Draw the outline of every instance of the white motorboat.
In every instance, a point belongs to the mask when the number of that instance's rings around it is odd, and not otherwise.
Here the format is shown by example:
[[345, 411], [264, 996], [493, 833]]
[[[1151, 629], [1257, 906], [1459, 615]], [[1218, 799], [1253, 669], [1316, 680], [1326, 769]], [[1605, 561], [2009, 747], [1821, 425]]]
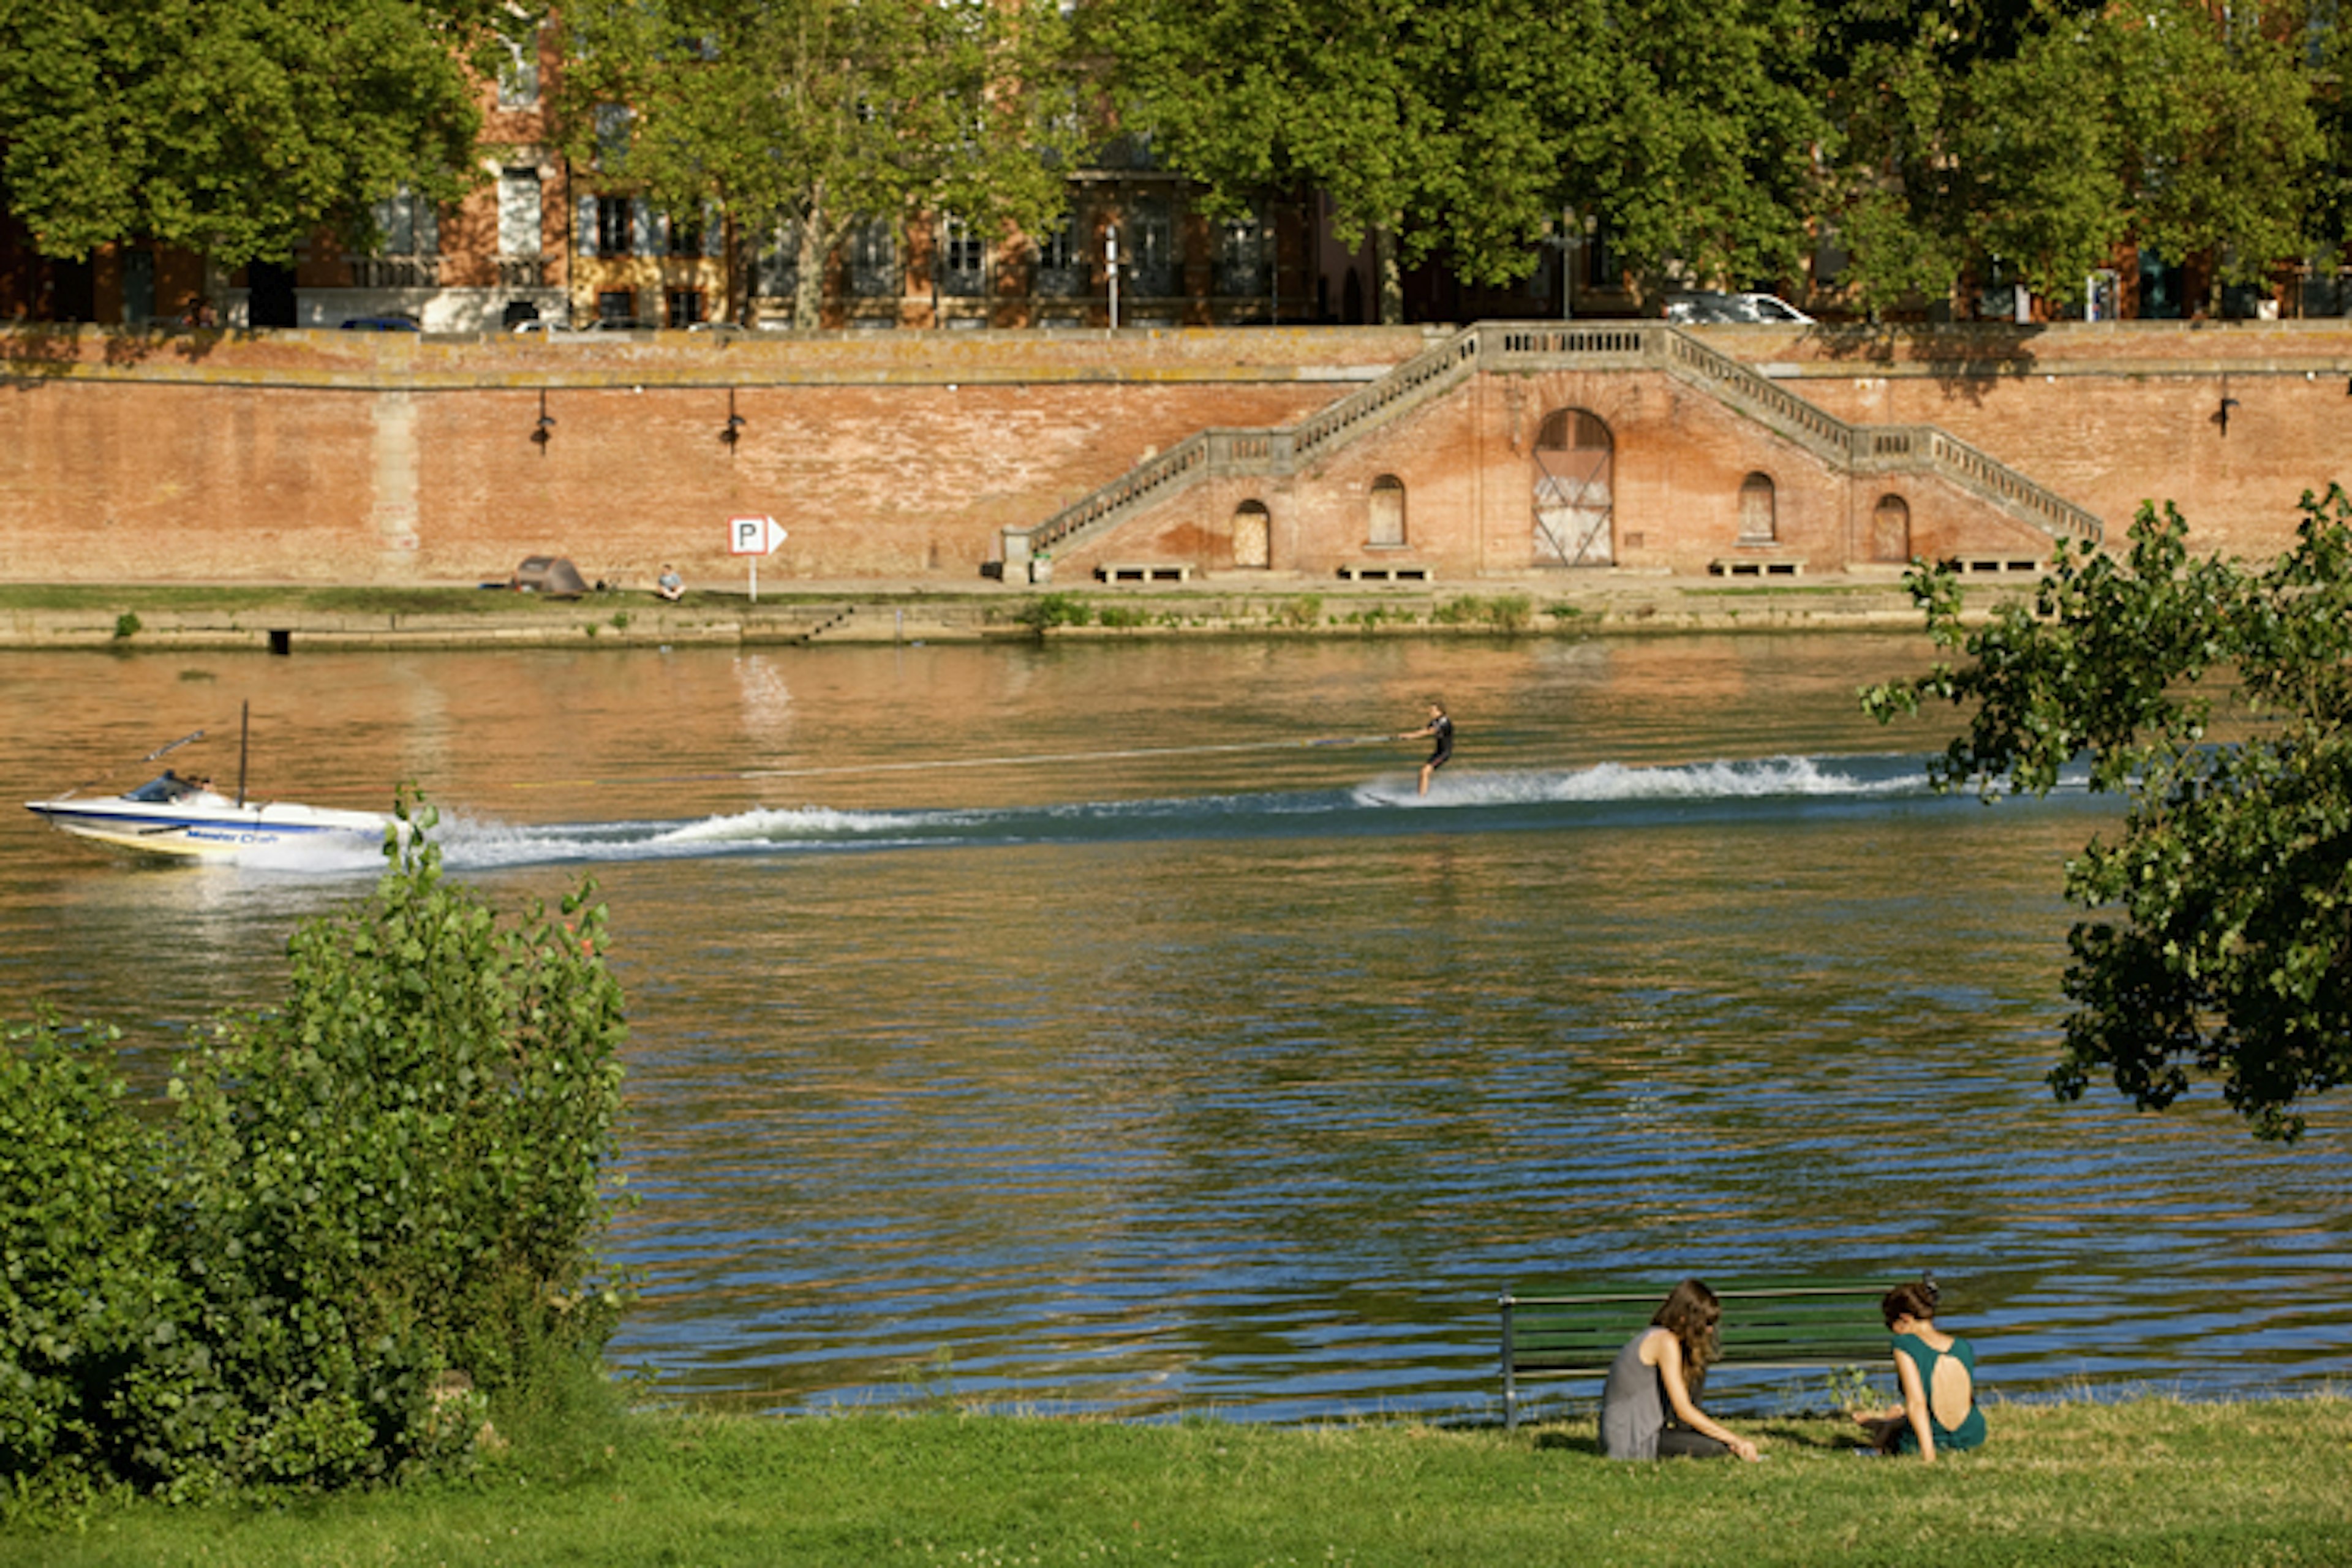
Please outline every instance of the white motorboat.
[[[248, 801], [243, 784], [243, 747], [241, 743], [239, 788], [235, 799], [213, 790], [206, 780], [184, 778], [171, 769], [121, 795], [81, 795], [72, 789], [53, 799], [27, 803], [27, 808], [65, 832], [138, 852], [185, 858], [228, 859], [255, 857], [309, 842], [350, 852], [378, 846], [396, 820], [385, 814], [318, 807], [295, 803]], [[204, 736], [201, 731], [149, 754], [149, 762]]]

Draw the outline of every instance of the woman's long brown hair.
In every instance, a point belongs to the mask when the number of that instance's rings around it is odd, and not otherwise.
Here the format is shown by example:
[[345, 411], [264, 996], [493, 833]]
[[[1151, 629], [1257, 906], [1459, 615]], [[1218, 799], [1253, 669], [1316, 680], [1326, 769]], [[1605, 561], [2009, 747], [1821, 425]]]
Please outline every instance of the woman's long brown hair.
[[1717, 1327], [1722, 1315], [1717, 1297], [1703, 1281], [1687, 1278], [1677, 1284], [1654, 1314], [1651, 1323], [1674, 1334], [1682, 1348], [1686, 1389], [1695, 1404], [1704, 1385], [1706, 1366], [1719, 1352]]

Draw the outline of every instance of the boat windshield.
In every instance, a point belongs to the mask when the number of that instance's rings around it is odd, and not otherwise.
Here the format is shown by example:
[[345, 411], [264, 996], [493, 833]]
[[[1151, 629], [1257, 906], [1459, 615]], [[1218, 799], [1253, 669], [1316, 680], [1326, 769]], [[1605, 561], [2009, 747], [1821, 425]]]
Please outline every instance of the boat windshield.
[[167, 769], [164, 773], [127, 793], [123, 798], [130, 801], [147, 804], [165, 804], [174, 802], [196, 793], [196, 784]]

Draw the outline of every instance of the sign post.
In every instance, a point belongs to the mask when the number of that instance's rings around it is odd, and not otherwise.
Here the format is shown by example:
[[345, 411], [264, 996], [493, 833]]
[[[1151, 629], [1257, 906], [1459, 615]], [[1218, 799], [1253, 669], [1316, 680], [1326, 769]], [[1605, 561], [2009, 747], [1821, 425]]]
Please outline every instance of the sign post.
[[749, 558], [750, 602], [757, 603], [757, 565], [759, 558], [771, 553], [787, 536], [787, 531], [769, 515], [735, 516], [730, 520], [730, 553]]

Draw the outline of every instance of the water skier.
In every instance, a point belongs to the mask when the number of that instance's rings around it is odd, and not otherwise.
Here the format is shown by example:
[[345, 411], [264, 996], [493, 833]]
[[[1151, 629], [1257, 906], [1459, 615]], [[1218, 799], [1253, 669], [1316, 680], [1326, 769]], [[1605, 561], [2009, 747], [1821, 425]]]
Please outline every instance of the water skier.
[[1430, 705], [1430, 721], [1419, 731], [1400, 733], [1391, 738], [1400, 741], [1427, 738], [1433, 740], [1433, 751], [1420, 771], [1418, 794], [1426, 796], [1434, 772], [1451, 760], [1454, 740], [1454, 724], [1442, 703], [1433, 700]]

